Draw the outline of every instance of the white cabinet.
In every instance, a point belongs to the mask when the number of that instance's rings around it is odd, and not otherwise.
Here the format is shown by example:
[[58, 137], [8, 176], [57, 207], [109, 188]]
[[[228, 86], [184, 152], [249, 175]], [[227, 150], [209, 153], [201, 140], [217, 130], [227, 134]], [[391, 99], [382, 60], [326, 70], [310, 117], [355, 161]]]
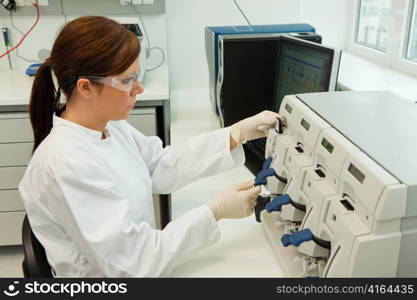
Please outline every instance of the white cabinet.
[[26, 113], [2, 113], [0, 116], [0, 143], [5, 143], [28, 142], [33, 142], [33, 133], [28, 114]]
[[155, 108], [137, 108], [132, 110], [130, 115], [127, 120], [131, 125], [140, 131], [144, 134], [148, 136], [153, 136], [157, 135], [157, 129], [156, 112]]
[[13, 211], [9, 212], [0, 212], [0, 246], [13, 245], [17, 245], [22, 243], [21, 240], [22, 225], [25, 214], [25, 211]]
[[[0, 246], [21, 244], [21, 228], [23, 220], [25, 214], [24, 207], [17, 189], [19, 183], [25, 171], [27, 165], [30, 159], [33, 145], [33, 135], [28, 113], [8, 113], [2, 112], [0, 115]], [[157, 135], [156, 109], [152, 107], [147, 108], [139, 108], [133, 109], [128, 119], [130, 124], [146, 135]]]

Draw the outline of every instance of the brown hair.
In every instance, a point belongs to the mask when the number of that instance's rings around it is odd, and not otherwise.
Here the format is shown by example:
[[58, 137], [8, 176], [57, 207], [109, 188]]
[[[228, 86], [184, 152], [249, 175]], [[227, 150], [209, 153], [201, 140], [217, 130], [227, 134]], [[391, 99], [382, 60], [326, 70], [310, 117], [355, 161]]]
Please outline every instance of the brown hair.
[[[85, 16], [74, 20], [68, 23], [63, 27], [55, 41], [49, 58], [41, 65], [36, 74], [32, 88], [29, 107], [29, 113], [34, 135], [33, 152], [50, 132], [52, 128], [52, 119], [55, 112], [59, 113], [59, 99], [62, 91], [69, 101], [79, 76], [107, 76], [122, 73], [137, 59], [140, 51], [140, 45], [136, 36], [120, 24], [108, 18], [99, 16]], [[55, 90], [51, 70], [55, 74], [58, 85]]]

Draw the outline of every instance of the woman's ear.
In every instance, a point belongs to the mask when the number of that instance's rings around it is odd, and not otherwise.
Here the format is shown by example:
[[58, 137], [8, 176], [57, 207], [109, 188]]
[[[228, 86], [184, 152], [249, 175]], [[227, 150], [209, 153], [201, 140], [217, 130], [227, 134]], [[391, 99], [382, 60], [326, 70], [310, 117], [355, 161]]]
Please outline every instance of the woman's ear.
[[83, 78], [79, 78], [76, 84], [77, 93], [83, 98], [89, 101], [91, 101], [93, 98], [95, 91], [94, 87], [90, 80]]

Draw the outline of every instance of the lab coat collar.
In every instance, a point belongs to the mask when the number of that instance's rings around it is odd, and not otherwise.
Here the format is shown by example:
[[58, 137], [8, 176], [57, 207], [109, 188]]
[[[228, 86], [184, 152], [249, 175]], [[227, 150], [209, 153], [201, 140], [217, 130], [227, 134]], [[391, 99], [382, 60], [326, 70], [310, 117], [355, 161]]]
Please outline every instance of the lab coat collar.
[[[101, 131], [93, 130], [73, 122], [64, 119], [60, 117], [56, 116], [54, 112], [53, 119], [53, 127], [63, 126], [67, 126], [75, 129], [81, 131], [91, 137], [97, 140], [102, 140], [102, 133]], [[109, 138], [108, 130], [106, 127], [105, 131], [107, 136], [105, 140]]]

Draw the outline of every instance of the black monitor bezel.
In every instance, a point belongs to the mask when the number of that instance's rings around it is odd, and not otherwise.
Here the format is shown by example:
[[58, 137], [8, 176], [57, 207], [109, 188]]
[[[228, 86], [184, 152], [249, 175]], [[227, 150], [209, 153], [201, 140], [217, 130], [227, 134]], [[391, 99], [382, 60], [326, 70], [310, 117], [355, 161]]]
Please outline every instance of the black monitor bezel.
[[[334, 66], [334, 59], [336, 50], [325, 46], [321, 44], [319, 44], [302, 39], [299, 38], [282, 35], [281, 40], [279, 46], [278, 56], [278, 60], [274, 85], [274, 93], [272, 106], [272, 110], [279, 113], [279, 106], [277, 109], [276, 105], [278, 94], [277, 90], [278, 92], [279, 72], [281, 63], [280, 59], [282, 48], [285, 42], [296, 44], [303, 46], [306, 46], [312, 49], [318, 50], [322, 52], [330, 55], [330, 63], [329, 65], [331, 69], [326, 79], [326, 90], [329, 91], [331, 78], [332, 78], [332, 73]], [[337, 84], [338, 75], [338, 71], [335, 79]]]
[[[252, 42], [269, 41], [275, 42], [277, 43], [278, 53], [281, 47], [282, 38], [282, 34], [272, 35], [257, 34], [253, 34], [253, 38], [252, 36], [246, 36], [242, 37], [242, 36], [243, 35], [240, 34], [236, 35], [229, 35], [224, 37], [226, 38], [218, 40], [222, 40], [224, 44], [225, 43], [236, 43], [244, 41], [244, 42], [248, 42], [248, 41]], [[273, 110], [273, 109], [275, 102], [275, 90], [272, 92], [274, 93], [271, 100], [270, 101], [268, 106], [269, 106], [268, 110]], [[222, 51], [223, 52], [225, 47], [223, 45], [221, 51], [220, 55], [218, 56], [223, 55]], [[277, 81], [275, 77], [274, 84], [274, 88]], [[279, 62], [278, 59], [276, 63], [278, 67]], [[275, 75], [278, 68], [276, 66]], [[219, 41], [219, 48], [221, 44]], [[221, 61], [220, 57], [218, 61]], [[222, 113], [221, 110], [220, 113]]]

